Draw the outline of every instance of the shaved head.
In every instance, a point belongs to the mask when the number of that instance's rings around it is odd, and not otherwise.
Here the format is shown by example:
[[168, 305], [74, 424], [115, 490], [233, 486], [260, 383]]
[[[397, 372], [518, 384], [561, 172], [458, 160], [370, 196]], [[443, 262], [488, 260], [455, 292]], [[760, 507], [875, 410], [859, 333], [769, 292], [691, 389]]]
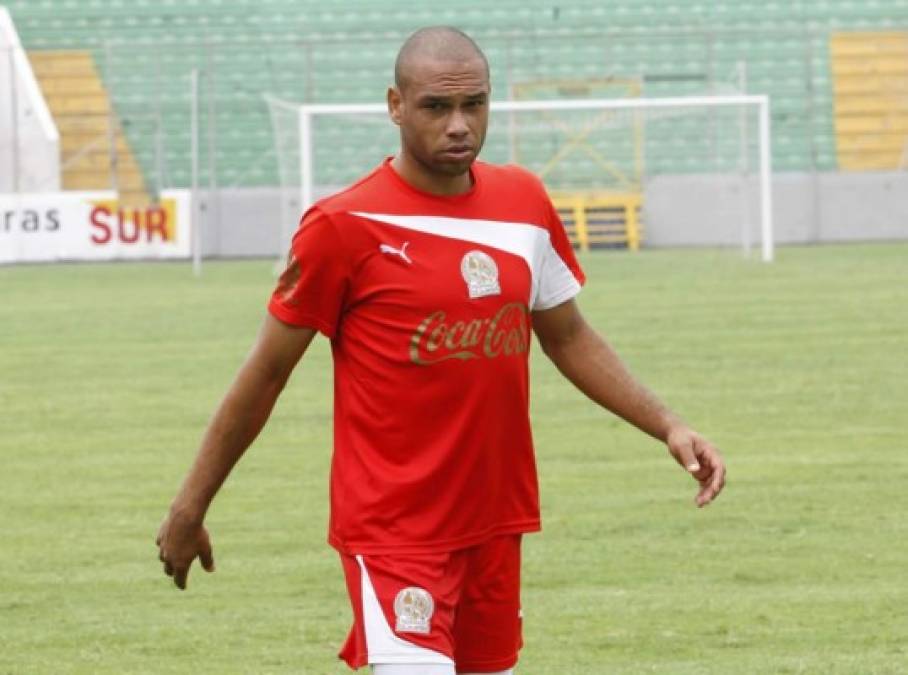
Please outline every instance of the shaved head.
[[420, 29], [411, 35], [400, 48], [395, 64], [395, 84], [398, 89], [403, 89], [407, 83], [414, 65], [427, 61], [431, 61], [462, 64], [474, 60], [480, 60], [484, 65], [487, 80], [489, 72], [487, 59], [476, 43], [467, 35], [459, 29], [448, 26], [435, 26]]
[[395, 86], [388, 87], [387, 100], [390, 119], [400, 128], [401, 150], [392, 162], [392, 166], [409, 184], [427, 192], [443, 195], [460, 194], [470, 189], [473, 180], [470, 168], [482, 147], [486, 134], [490, 109], [489, 65], [481, 50], [470, 37], [454, 27], [439, 26], [420, 29], [408, 38], [399, 51], [395, 65]]

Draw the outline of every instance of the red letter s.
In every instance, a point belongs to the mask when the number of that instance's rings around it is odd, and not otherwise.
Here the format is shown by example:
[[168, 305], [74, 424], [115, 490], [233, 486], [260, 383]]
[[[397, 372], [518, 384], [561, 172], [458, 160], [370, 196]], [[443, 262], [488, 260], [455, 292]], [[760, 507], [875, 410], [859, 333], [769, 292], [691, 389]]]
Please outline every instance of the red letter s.
[[96, 207], [91, 211], [90, 219], [92, 226], [98, 230], [92, 234], [91, 239], [95, 244], [105, 244], [109, 242], [111, 238], [111, 230], [105, 220], [110, 217], [111, 213], [107, 208], [101, 207]]

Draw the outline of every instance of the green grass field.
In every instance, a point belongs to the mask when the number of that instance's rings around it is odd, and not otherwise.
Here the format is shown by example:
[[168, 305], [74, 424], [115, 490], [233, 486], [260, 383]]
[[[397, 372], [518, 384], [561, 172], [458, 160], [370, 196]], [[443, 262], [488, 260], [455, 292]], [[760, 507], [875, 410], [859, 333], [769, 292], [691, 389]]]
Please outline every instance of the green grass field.
[[[719, 501], [705, 511], [693, 508], [694, 485], [658, 444], [585, 401], [534, 349], [533, 410], [542, 487], [545, 532], [525, 540], [525, 647], [518, 672], [523, 675], [622, 674], [891, 674], [908, 672], [908, 245], [783, 248], [773, 266], [743, 260], [732, 252], [688, 251], [592, 254], [582, 260], [590, 278], [580, 305], [644, 381], [724, 450], [729, 467], [729, 484]], [[335, 656], [351, 617], [336, 555], [324, 542], [331, 416], [330, 358], [325, 339], [318, 340], [297, 370], [265, 431], [234, 472], [208, 516], [219, 570], [211, 576], [194, 567], [187, 593], [178, 592], [161, 572], [153, 540], [160, 520], [192, 457], [202, 429], [253, 339], [273, 280], [270, 261], [210, 263], [199, 281], [184, 263], [0, 267], [0, 673], [302, 673], [322, 675], [346, 672]]]

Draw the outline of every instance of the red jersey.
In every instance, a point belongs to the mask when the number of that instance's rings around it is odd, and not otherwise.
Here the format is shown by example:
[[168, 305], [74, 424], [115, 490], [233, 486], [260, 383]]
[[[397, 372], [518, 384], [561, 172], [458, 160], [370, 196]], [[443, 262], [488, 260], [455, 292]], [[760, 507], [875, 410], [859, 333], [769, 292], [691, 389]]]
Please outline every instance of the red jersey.
[[331, 473], [329, 543], [349, 554], [445, 551], [473, 546], [497, 535], [538, 530], [540, 526], [537, 479], [529, 416], [528, 357], [532, 311], [551, 308], [576, 296], [584, 279], [562, 225], [539, 179], [519, 167], [473, 163], [471, 191], [455, 196], [437, 196], [417, 190], [402, 179], [387, 161], [352, 187], [318, 202], [306, 213], [294, 237], [289, 263], [270, 301], [269, 312], [286, 324], [316, 328], [330, 338], [334, 363], [334, 450]]

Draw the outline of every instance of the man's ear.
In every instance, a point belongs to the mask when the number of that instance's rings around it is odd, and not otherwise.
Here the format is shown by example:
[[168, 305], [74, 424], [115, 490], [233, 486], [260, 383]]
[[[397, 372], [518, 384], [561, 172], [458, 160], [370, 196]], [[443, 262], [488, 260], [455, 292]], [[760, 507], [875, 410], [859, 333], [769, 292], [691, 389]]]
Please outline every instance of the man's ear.
[[389, 115], [393, 123], [399, 126], [401, 122], [401, 113], [402, 97], [401, 93], [397, 87], [389, 87], [387, 93], [387, 102]]

